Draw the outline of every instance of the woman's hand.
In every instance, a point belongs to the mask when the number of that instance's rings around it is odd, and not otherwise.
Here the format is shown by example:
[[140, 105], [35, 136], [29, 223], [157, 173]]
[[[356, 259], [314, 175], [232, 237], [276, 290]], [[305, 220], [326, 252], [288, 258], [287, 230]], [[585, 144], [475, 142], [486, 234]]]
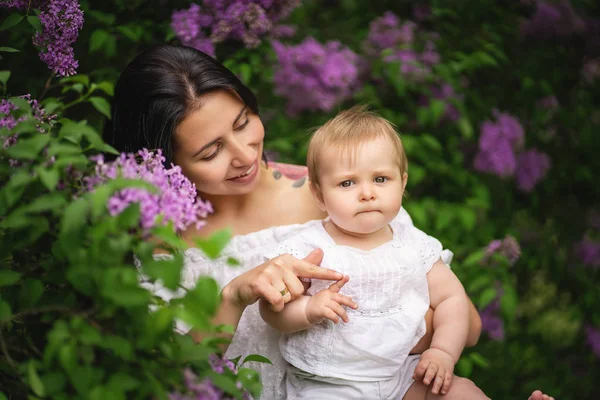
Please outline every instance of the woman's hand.
[[244, 308], [254, 303], [261, 298], [265, 300], [273, 311], [281, 311], [286, 303], [296, 298], [304, 293], [304, 286], [298, 277], [338, 281], [344, 277], [341, 273], [318, 266], [322, 260], [323, 254], [322, 250], [314, 249], [308, 256], [301, 260], [287, 254], [276, 257], [232, 280], [223, 290], [223, 298], [235, 302], [239, 307]]

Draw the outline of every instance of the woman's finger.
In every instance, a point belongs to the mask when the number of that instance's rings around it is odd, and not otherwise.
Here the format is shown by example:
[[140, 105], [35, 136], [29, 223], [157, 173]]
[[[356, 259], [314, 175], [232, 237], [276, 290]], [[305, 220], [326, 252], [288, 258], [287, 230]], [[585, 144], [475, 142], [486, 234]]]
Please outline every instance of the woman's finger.
[[332, 310], [346, 323], [349, 321], [346, 311], [341, 305], [334, 301], [330, 301], [327, 305]]
[[345, 284], [349, 281], [349, 277], [348, 275], [344, 275], [343, 278], [334, 283], [329, 286], [328, 290], [335, 293], [338, 293]]
[[333, 280], [337, 281], [343, 278], [342, 274], [336, 271], [320, 267], [313, 264], [307, 261], [294, 258], [291, 255], [292, 259], [292, 270], [296, 275], [301, 277], [308, 278], [328, 280]]
[[[269, 283], [262, 285], [258, 293], [259, 297], [263, 299], [269, 303], [269, 306], [273, 311], [278, 312], [282, 310], [285, 304], [285, 299], [280, 292], [272, 284]], [[290, 294], [285, 294], [288, 296]]]
[[351, 297], [339, 294], [335, 294], [330, 298], [334, 301], [342, 305], [349, 307], [353, 309], [357, 309], [358, 307], [357, 303], [354, 302]]
[[294, 273], [284, 268], [283, 275], [283, 279], [282, 283], [286, 286], [289, 292], [290, 296], [290, 301], [295, 299], [304, 294], [305, 289], [303, 284]]

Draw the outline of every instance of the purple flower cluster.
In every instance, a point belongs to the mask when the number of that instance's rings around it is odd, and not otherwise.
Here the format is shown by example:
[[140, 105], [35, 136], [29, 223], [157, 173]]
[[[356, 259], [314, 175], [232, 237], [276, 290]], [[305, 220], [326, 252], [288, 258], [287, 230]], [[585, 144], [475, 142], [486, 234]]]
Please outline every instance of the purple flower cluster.
[[[218, 388], [207, 378], [200, 381], [198, 376], [188, 368], [184, 370], [184, 382], [187, 389], [185, 393], [175, 392], [169, 394], [169, 400], [228, 400], [234, 398], [225, 394], [222, 390]], [[219, 357], [213, 354], [209, 357], [209, 362], [212, 369], [219, 374], [223, 374], [227, 370], [234, 373], [238, 370], [232, 361]], [[244, 394], [244, 399], [251, 398], [246, 394]], [[238, 388], [242, 389], [241, 384], [237, 383]]]
[[370, 23], [368, 36], [364, 44], [365, 52], [372, 57], [379, 57], [385, 49], [388, 53], [383, 60], [387, 62], [400, 62], [400, 73], [409, 80], [418, 82], [431, 75], [431, 67], [439, 63], [441, 58], [433, 40], [438, 35], [421, 32], [417, 32], [418, 25], [411, 21], [402, 21], [394, 14], [388, 11]]
[[10, 0], [2, 4], [2, 7], [23, 10], [32, 7], [40, 6], [41, 10], [39, 17], [43, 30], [35, 33], [32, 43], [40, 49], [39, 54], [41, 60], [46, 63], [51, 70], [59, 76], [67, 76], [74, 75], [78, 66], [78, 62], [74, 57], [74, 52], [72, 45], [76, 40], [84, 22], [83, 12], [80, 8], [79, 0], [50, 0], [46, 2], [21, 0]]
[[499, 341], [503, 340], [505, 335], [504, 328], [504, 324], [503, 320], [499, 314], [500, 310], [500, 300], [501, 294], [499, 293], [496, 298], [486, 307], [482, 310], [480, 310], [480, 316], [482, 323], [482, 329], [491, 339]]
[[575, 247], [575, 251], [577, 256], [581, 262], [585, 265], [596, 268], [600, 266], [600, 241], [594, 240], [588, 236], [585, 236]]
[[440, 121], [444, 121], [455, 122], [459, 120], [461, 116], [460, 112], [454, 103], [462, 101], [464, 95], [456, 93], [456, 92], [453, 86], [447, 83], [441, 83], [430, 87], [430, 93], [431, 97], [429, 99], [427, 96], [423, 95], [419, 103], [427, 107], [430, 103], [430, 99], [440, 100], [444, 103], [445, 109]]
[[551, 165], [550, 159], [546, 154], [534, 149], [522, 152], [524, 141], [524, 131], [519, 121], [511, 115], [494, 110], [495, 121], [485, 121], [482, 125], [479, 140], [479, 151], [474, 160], [474, 166], [476, 170], [494, 174], [502, 178], [507, 178], [516, 175], [517, 182], [519, 189], [525, 192], [530, 192], [540, 180], [544, 178]]
[[514, 265], [520, 257], [521, 253], [521, 249], [519, 244], [513, 236], [507, 235], [504, 239], [500, 240], [494, 240], [488, 244], [485, 253], [483, 260], [486, 264], [493, 254], [497, 253], [502, 255], [506, 257], [509, 261], [510, 265]]
[[132, 203], [140, 203], [141, 228], [148, 229], [159, 223], [165, 225], [171, 221], [177, 230], [182, 230], [194, 223], [199, 229], [204, 223], [202, 219], [212, 212], [211, 203], [202, 201], [197, 195], [196, 187], [183, 175], [179, 166], [172, 165], [168, 170], [164, 165], [165, 159], [160, 149], [155, 153], [144, 149], [136, 153], [122, 154], [114, 161], [105, 163], [103, 155], [95, 156], [92, 160], [96, 162], [95, 175], [84, 178], [89, 192], [106, 181], [120, 177], [131, 179], [138, 179], [151, 183], [158, 189], [158, 193], [152, 193], [142, 188], [127, 188], [119, 191], [110, 198], [107, 205], [110, 215], [116, 215], [120, 213]]
[[275, 93], [287, 98], [287, 112], [293, 116], [304, 110], [315, 111], [330, 111], [338, 104], [350, 98], [359, 86], [359, 68], [360, 60], [357, 54], [336, 41], [330, 41], [323, 45], [311, 37], [307, 37], [304, 41], [295, 46], [287, 46], [278, 41], [273, 41], [273, 47], [278, 59], [278, 65], [274, 74]]
[[585, 331], [587, 338], [587, 342], [592, 349], [593, 353], [597, 356], [596, 357], [600, 358], [600, 329], [597, 329], [591, 326], [586, 326]]
[[285, 37], [293, 34], [293, 28], [288, 26], [278, 26], [277, 22], [285, 18], [300, 4], [300, 0], [204, 0], [201, 5], [193, 3], [188, 9], [175, 11], [172, 16], [171, 27], [182, 44], [196, 48], [214, 56], [214, 44], [222, 42], [229, 39], [242, 41], [246, 47], [252, 48], [258, 46], [261, 42], [261, 38], [267, 35]]
[[[17, 124], [27, 119], [27, 115], [14, 116], [15, 112], [19, 109], [17, 105], [6, 99], [2, 99], [0, 102], [0, 128], [6, 128], [9, 130], [13, 129]], [[38, 131], [41, 133], [46, 133], [43, 123], [52, 126], [56, 117], [54, 114], [47, 114], [45, 110], [40, 105], [36, 99], [32, 99], [30, 93], [19, 97], [27, 100], [31, 108], [33, 118], [39, 122], [38, 127]], [[4, 137], [3, 148], [12, 147], [16, 142], [18, 137], [17, 133]]]
[[521, 25], [521, 33], [524, 37], [543, 40], [568, 37], [574, 34], [579, 34], [584, 32], [586, 28], [585, 21], [577, 13], [568, 0], [562, 0], [558, 2], [549, 2], [539, 0], [535, 2], [535, 10], [533, 15]]

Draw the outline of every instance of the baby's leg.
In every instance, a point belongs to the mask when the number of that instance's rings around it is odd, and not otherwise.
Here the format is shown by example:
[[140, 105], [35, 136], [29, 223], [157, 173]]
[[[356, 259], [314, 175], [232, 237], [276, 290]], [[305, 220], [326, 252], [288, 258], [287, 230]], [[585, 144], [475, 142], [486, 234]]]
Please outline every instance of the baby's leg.
[[453, 376], [450, 389], [446, 395], [436, 395], [431, 393], [430, 386], [426, 386], [422, 381], [414, 382], [402, 400], [490, 400], [473, 382], [465, 378]]

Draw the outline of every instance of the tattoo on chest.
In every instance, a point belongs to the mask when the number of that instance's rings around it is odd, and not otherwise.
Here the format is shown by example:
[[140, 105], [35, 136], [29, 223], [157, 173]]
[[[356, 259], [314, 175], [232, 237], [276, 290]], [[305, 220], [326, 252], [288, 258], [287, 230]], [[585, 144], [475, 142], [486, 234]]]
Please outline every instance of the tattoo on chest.
[[293, 182], [292, 186], [295, 188], [297, 188], [302, 187], [306, 180], [306, 177], [303, 177]]
[[280, 171], [276, 170], [274, 170], [273, 173], [273, 177], [277, 180], [281, 178], [282, 177], [282, 173]]

